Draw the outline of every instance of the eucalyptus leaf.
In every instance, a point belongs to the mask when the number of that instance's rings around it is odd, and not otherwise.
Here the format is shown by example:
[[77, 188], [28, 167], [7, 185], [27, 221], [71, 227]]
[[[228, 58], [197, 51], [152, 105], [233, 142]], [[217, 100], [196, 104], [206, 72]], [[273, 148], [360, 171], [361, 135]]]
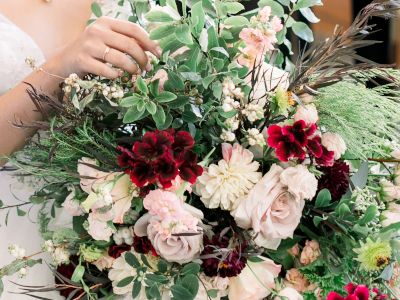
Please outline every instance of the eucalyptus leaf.
[[167, 13], [162, 11], [156, 10], [152, 10], [154, 11], [151, 11], [146, 14], [145, 15], [146, 20], [147, 20], [150, 22], [169, 22], [176, 21]]
[[317, 5], [322, 5], [322, 1], [320, 0], [298, 0], [294, 7], [295, 10], [298, 10], [302, 8], [311, 7]]
[[81, 278], [82, 279], [85, 272], [85, 270], [84, 266], [80, 265], [77, 265], [72, 275], [71, 280], [74, 282], [80, 282]]
[[231, 16], [224, 20], [224, 24], [230, 26], [242, 27], [249, 26], [249, 20], [246, 18], [242, 16]]
[[127, 96], [129, 97], [123, 98], [120, 102], [120, 106], [123, 107], [130, 107], [132, 106], [137, 105], [138, 102], [143, 99], [139, 94], [134, 94], [131, 96]]
[[171, 287], [171, 291], [173, 295], [175, 300], [192, 300], [195, 298], [189, 290], [180, 284], [176, 284]]
[[183, 275], [193, 274], [195, 275], [199, 273], [200, 269], [200, 265], [197, 263], [192, 262], [192, 263], [187, 264], [182, 268], [181, 273]]
[[134, 277], [132, 276], [128, 276], [130, 277], [127, 277], [123, 279], [117, 283], [117, 287], [124, 287], [130, 284], [131, 284], [134, 279]]
[[131, 294], [133, 299], [136, 299], [140, 293], [142, 288], [142, 286], [141, 282], [137, 281], [135, 281], [133, 285], [132, 294]]
[[321, 20], [320, 19], [316, 17], [312, 10], [310, 8], [306, 7], [307, 8], [301, 8], [300, 10], [301, 14], [310, 22], [313, 23], [317, 23]]
[[158, 40], [166, 37], [175, 33], [176, 27], [175, 25], [171, 24], [167, 24], [158, 27], [154, 29], [150, 32], [150, 38], [154, 40]]
[[135, 268], [139, 268], [141, 265], [139, 261], [133, 253], [128, 251], [128, 252], [125, 253], [125, 259], [127, 263], [131, 266]]
[[136, 86], [140, 92], [141, 91], [143, 94], [147, 95], [148, 93], [148, 88], [145, 82], [141, 76], [138, 76], [136, 79]]
[[294, 33], [299, 37], [307, 42], [311, 43], [312, 42], [314, 41], [314, 38], [312, 30], [308, 27], [308, 25], [303, 22], [295, 22], [291, 27]]
[[164, 103], [170, 102], [176, 99], [178, 99], [177, 98], [176, 94], [166, 91], [160, 93], [159, 94], [155, 99], [157, 102]]
[[163, 107], [158, 105], [156, 111], [152, 116], [153, 119], [156, 124], [157, 128], [158, 128], [162, 127], [166, 120], [166, 115], [164, 111]]
[[96, 17], [98, 18], [102, 16], [103, 15], [102, 10], [100, 6], [97, 2], [94, 1], [91, 5], [91, 10]]
[[125, 114], [123, 119], [123, 123], [131, 123], [136, 121], [141, 119], [140, 118], [144, 115], [144, 110], [140, 111], [136, 108], [138, 107], [132, 107], [128, 109], [128, 110]]
[[181, 42], [186, 45], [190, 45], [193, 44], [193, 40], [191, 34], [190, 28], [189, 28], [188, 24], [184, 23], [177, 26], [175, 33], [176, 38]]

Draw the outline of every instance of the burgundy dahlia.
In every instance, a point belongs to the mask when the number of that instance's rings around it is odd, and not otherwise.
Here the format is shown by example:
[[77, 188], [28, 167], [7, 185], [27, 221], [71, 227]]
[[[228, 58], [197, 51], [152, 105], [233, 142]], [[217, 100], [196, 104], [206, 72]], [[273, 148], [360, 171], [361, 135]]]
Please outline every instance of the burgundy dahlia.
[[217, 276], [217, 275], [224, 278], [227, 277], [233, 277], [239, 275], [246, 265], [247, 258], [242, 255], [243, 251], [245, 247], [243, 244], [236, 247], [232, 249], [228, 249], [229, 243], [229, 239], [226, 237], [221, 237], [215, 234], [211, 240], [206, 236], [204, 238], [204, 249], [201, 256], [206, 257], [202, 259], [202, 267], [206, 275], [210, 277]]
[[114, 245], [109, 247], [108, 252], [109, 256], [113, 257], [115, 259], [121, 256], [123, 252], [130, 251], [132, 247], [133, 246], [126, 244], [122, 244], [120, 245]]
[[[62, 264], [57, 267], [56, 271], [61, 275], [67, 279], [71, 279], [79, 260], [77, 256], [72, 256], [71, 258], [70, 256], [71, 263], [67, 264]], [[67, 299], [69, 295], [76, 290], [72, 287], [68, 287], [68, 288], [61, 289], [60, 288], [59, 293]], [[55, 279], [55, 283], [60, 285], [64, 284], [68, 285], [68, 283], [62, 282], [56, 275]]]
[[194, 146], [194, 140], [188, 132], [184, 131], [175, 132], [175, 130], [171, 129], [169, 130], [148, 132], [143, 136], [142, 140], [134, 143], [131, 150], [120, 146], [116, 149], [121, 153], [118, 158], [118, 165], [126, 170], [124, 171], [130, 175], [131, 181], [141, 188], [149, 184], [161, 184], [164, 188], [168, 188], [172, 186], [172, 182], [178, 175], [184, 180], [193, 184], [202, 173], [203, 169], [197, 163], [197, 156], [192, 150]]
[[342, 161], [335, 161], [332, 167], [320, 167], [319, 170], [324, 174], [320, 178], [318, 182], [318, 190], [327, 189], [329, 190], [334, 201], [340, 200], [343, 195], [345, 194], [348, 189], [349, 185], [349, 177], [350, 169], [348, 164]]

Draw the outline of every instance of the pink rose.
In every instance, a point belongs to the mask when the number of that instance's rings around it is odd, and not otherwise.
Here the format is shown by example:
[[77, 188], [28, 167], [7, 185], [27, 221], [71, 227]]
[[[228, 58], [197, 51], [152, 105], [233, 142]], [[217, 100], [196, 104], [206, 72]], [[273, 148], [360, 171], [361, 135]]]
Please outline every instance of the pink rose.
[[164, 86], [166, 82], [168, 79], [168, 73], [163, 69], [159, 69], [155, 74], [151, 80], [152, 82], [158, 80], [159, 80], [159, 86], [158, 86], [160, 91], [162, 91], [164, 90]]
[[271, 260], [267, 258], [259, 257], [264, 261], [260, 262], [252, 262], [248, 261], [246, 266], [238, 276], [234, 277], [230, 277], [229, 292], [228, 296], [229, 300], [260, 300], [270, 295], [273, 288], [275, 288], [275, 278], [277, 278], [281, 270], [281, 266], [277, 265]]
[[286, 186], [281, 182], [281, 175], [284, 171], [282, 167], [274, 164], [269, 171], [254, 187], [247, 196], [241, 200], [238, 207], [232, 213], [238, 226], [247, 229], [252, 228], [256, 236], [255, 241], [258, 246], [272, 249], [276, 249], [279, 245], [281, 240], [292, 236], [300, 221], [302, 215], [302, 211], [305, 203], [303, 199], [296, 200], [294, 196], [288, 191]]
[[114, 258], [113, 258], [107, 254], [104, 254], [102, 257], [92, 263], [94, 265], [101, 271], [111, 268], [114, 261]]
[[292, 287], [299, 292], [302, 293], [310, 289], [310, 283], [298, 269], [293, 268], [289, 270], [288, 270], [285, 277], [286, 281], [286, 285]]
[[201, 211], [193, 207], [188, 205], [183, 206], [186, 213], [181, 213], [175, 216], [169, 215], [165, 215], [165, 219], [161, 219], [160, 216], [149, 213], [142, 216], [136, 223], [134, 227], [135, 236], [148, 236], [154, 248], [159, 255], [168, 261], [183, 264], [191, 261], [199, 256], [203, 248], [203, 236], [202, 231], [198, 228], [198, 224], [203, 216]]
[[204, 274], [205, 273], [201, 273], [200, 272], [199, 277], [201, 281], [198, 292], [194, 300], [205, 300], [209, 298], [207, 292], [211, 290], [216, 290], [217, 294], [217, 296], [212, 298], [214, 300], [219, 300], [223, 297], [228, 296], [229, 278], [226, 277], [224, 278], [217, 276], [213, 277], [209, 277]]
[[161, 190], [160, 188], [156, 190], [150, 191], [148, 195], [144, 198], [143, 203], [144, 207], [148, 210], [151, 215], [156, 215], [163, 219], [167, 217], [172, 214], [173, 215], [178, 214], [183, 209], [182, 205], [182, 201], [178, 198], [176, 194], [168, 191]]
[[333, 133], [327, 132], [329, 133], [324, 133], [321, 138], [321, 141], [322, 145], [326, 147], [328, 151], [333, 151], [334, 153], [334, 159], [337, 160], [346, 152], [347, 148], [345, 142], [341, 136], [339, 134]]
[[280, 178], [281, 182], [288, 187], [288, 191], [294, 196], [296, 200], [300, 200], [305, 199], [311, 200], [315, 195], [317, 191], [318, 187], [318, 181], [312, 173], [308, 171], [307, 167], [303, 165], [297, 165], [294, 167], [288, 167], [281, 173]]
[[309, 104], [307, 105], [298, 105], [294, 117], [294, 121], [296, 122], [302, 120], [304, 120], [308, 125], [312, 124], [317, 123], [319, 119], [318, 112], [314, 104]]
[[303, 265], [307, 265], [312, 263], [313, 262], [318, 259], [318, 258], [321, 254], [320, 247], [318, 242], [314, 240], [310, 241], [306, 241], [306, 243], [303, 249], [300, 257], [300, 261]]
[[113, 233], [113, 229], [108, 226], [107, 222], [111, 220], [112, 220], [112, 213], [108, 212], [104, 214], [93, 212], [89, 214], [88, 221], [89, 226], [88, 229], [88, 233], [96, 240], [100, 240], [109, 241], [111, 236]]
[[286, 288], [282, 289], [274, 299], [275, 300], [303, 300], [303, 296], [295, 289], [291, 287], [284, 287]]

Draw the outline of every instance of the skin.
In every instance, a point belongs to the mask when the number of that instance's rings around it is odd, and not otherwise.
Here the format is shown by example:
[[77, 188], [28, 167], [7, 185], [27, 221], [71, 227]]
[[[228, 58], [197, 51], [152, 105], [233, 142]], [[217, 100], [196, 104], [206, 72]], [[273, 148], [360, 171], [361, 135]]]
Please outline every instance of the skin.
[[[92, 0], [54, 0], [48, 4], [42, 0], [8, 0], [0, 2], [0, 12], [28, 34], [36, 42], [43, 52], [46, 58], [46, 63], [41, 66], [46, 72], [67, 78], [70, 73], [75, 73], [81, 76], [90, 73], [103, 76], [111, 79], [120, 76], [121, 69], [133, 74], [138, 73], [149, 68], [148, 58], [145, 52], [150, 52], [158, 56], [160, 52], [158, 45], [149, 39], [147, 33], [137, 25], [129, 22], [103, 17], [87, 27], [86, 23], [91, 14], [90, 7]], [[26, 92], [27, 87], [25, 83], [21, 83], [0, 97], [0, 157], [4, 157], [23, 147], [27, 139], [34, 133], [33, 130], [16, 128], [12, 123], [19, 122], [28, 123], [41, 120], [43, 115], [35, 111], [35, 107]], [[37, 70], [23, 80], [31, 84], [36, 88], [47, 95], [55, 97], [60, 90], [59, 85], [62, 79], [49, 75], [44, 72]], [[111, 48], [103, 62], [103, 56], [107, 47]], [[0, 166], [5, 163], [4, 159], [0, 161]], [[114, 68], [105, 63], [113, 64]]]

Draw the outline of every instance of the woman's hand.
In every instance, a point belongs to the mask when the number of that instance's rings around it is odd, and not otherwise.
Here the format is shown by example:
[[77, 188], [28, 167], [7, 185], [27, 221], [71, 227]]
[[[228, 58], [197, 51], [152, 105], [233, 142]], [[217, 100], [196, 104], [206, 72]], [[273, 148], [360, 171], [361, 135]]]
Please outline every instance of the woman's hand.
[[106, 17], [102, 17], [86, 28], [79, 38], [67, 46], [57, 55], [52, 60], [58, 65], [59, 75], [65, 77], [72, 73], [76, 73], [81, 76], [87, 73], [91, 73], [112, 79], [120, 76], [121, 71], [106, 64], [107, 63], [111, 64], [117, 68], [124, 70], [132, 74], [136, 74], [144, 70], [148, 70], [150, 66], [145, 51], [148, 51], [159, 57], [161, 51], [156, 42], [150, 40], [145, 30], [138, 25], [127, 21], [118, 20]]

